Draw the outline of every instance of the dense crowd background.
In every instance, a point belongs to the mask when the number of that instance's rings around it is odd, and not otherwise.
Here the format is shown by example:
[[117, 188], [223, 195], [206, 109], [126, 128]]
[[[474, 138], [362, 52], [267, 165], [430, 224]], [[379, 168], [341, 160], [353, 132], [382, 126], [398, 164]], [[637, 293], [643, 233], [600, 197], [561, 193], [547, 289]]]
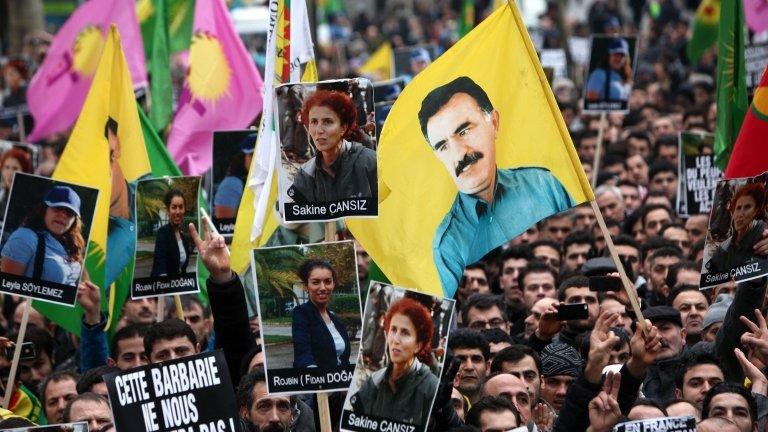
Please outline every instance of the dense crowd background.
[[[603, 124], [599, 116], [581, 113], [585, 63], [568, 51], [567, 75], [553, 78], [551, 85], [586, 173], [597, 178], [595, 195], [616, 247], [641, 300], [646, 323], [637, 322], [626, 293], [590, 291], [589, 276], [612, 274], [617, 270], [606, 257], [605, 240], [588, 203], [546, 219], [466, 269], [457, 293], [456, 328], [448, 340], [449, 353], [429, 427], [435, 431], [505, 430], [526, 424], [529, 430], [608, 432], [618, 421], [681, 415], [695, 415], [700, 430], [764, 431], [768, 414], [768, 330], [765, 323], [766, 279], [700, 291], [699, 280], [709, 215], [699, 214], [680, 219], [676, 210], [679, 131], [713, 132], [717, 113], [714, 98], [717, 54], [713, 46], [695, 64], [685, 56], [697, 0], [576, 0], [541, 2], [522, 0], [523, 15], [539, 49], [567, 48], [572, 42], [600, 33], [636, 35], [640, 44], [628, 113], [610, 113]], [[213, 238], [197, 245], [211, 276], [207, 284], [208, 302], [191, 295], [182, 298], [184, 322], [170, 305], [159, 317], [156, 299], [126, 301], [118, 331], [108, 339], [104, 330], [107, 317], [99, 310], [100, 288], [86, 282], [79, 288], [78, 301], [85, 311], [80, 339], [66, 332], [32, 309], [25, 339], [35, 345], [37, 357], [22, 361], [10, 409], [16, 416], [0, 421], [0, 428], [35, 423], [87, 420], [93, 430], [113, 430], [102, 374], [218, 348], [225, 351], [244, 426], [261, 431], [308, 431], [317, 428], [315, 397], [267, 396], [258, 318], [246, 308], [244, 287], [222, 257], [220, 238]], [[319, 78], [355, 77], [371, 53], [385, 40], [397, 47], [433, 44], [442, 53], [459, 39], [463, 1], [380, 1], [358, 7], [352, 2], [315, 18]], [[52, 33], [37, 32], [23, 35], [24, 52], [2, 58], [0, 140], [21, 142], [24, 136], [13, 110], [26, 104], [25, 89], [51, 42]], [[15, 339], [24, 309], [31, 306], [24, 299], [1, 295], [0, 334], [4, 345]], [[34, 144], [37, 174], [51, 176], [68, 136], [60, 134]], [[33, 172], [31, 164], [12, 163], [13, 157], [1, 158], [0, 199], [7, 200], [13, 170]], [[557, 321], [558, 305], [586, 302], [590, 316], [583, 320]], [[263, 36], [243, 36], [254, 59], [263, 70]], [[480, 22], [497, 4], [488, 0], [474, 2], [475, 19]], [[370, 261], [362, 249], [358, 253], [359, 279], [367, 281]], [[0, 351], [0, 376], [5, 386], [10, 373], [10, 358]], [[603, 137], [600, 166], [594, 165], [598, 136]], [[748, 34], [749, 41], [765, 41], [767, 34]], [[183, 72], [178, 64], [176, 88], [180, 89]], [[758, 253], [768, 252], [768, 245], [760, 243]], [[339, 229], [338, 238], [350, 235]]]

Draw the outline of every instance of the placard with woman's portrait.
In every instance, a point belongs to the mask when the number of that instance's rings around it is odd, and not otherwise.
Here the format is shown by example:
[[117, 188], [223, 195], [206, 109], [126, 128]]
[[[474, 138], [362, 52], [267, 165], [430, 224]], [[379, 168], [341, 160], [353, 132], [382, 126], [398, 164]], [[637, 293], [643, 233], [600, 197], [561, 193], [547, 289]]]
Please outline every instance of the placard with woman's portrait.
[[78, 285], [84, 270], [89, 237], [99, 192], [93, 188], [17, 172], [14, 176], [5, 215], [0, 248], [0, 292], [71, 306], [75, 305]]
[[755, 177], [733, 179], [719, 181], [716, 189], [709, 222], [709, 230], [706, 238], [700, 284], [702, 289], [734, 282], [740, 282], [763, 276], [768, 274], [768, 259], [763, 251], [768, 251], [768, 228], [766, 207], [768, 172]]
[[363, 318], [363, 335], [354, 377], [346, 398], [341, 420], [341, 430], [360, 432], [372, 430], [384, 430], [383, 425], [389, 425], [388, 430], [406, 430], [416, 432], [426, 430], [444, 364], [447, 341], [455, 304], [452, 300], [377, 282], [371, 282], [367, 295]]
[[137, 186], [135, 198], [136, 230], [136, 247], [131, 288], [131, 299], [199, 292], [197, 276], [197, 263], [198, 253], [189, 231], [190, 222], [199, 230], [199, 198], [200, 177], [164, 177], [139, 181]]
[[356, 78], [315, 83], [294, 83], [278, 86], [275, 90], [275, 116], [277, 120], [281, 159], [279, 170], [279, 207], [285, 222], [329, 221], [351, 216], [376, 216], [378, 212], [378, 199], [375, 110], [373, 96], [373, 85], [367, 79]]
[[360, 293], [355, 251], [353, 241], [344, 241], [254, 249], [252, 266], [257, 294], [258, 313], [264, 351], [268, 390], [270, 394], [286, 394], [339, 391], [347, 389], [351, 381], [360, 343], [361, 321]]

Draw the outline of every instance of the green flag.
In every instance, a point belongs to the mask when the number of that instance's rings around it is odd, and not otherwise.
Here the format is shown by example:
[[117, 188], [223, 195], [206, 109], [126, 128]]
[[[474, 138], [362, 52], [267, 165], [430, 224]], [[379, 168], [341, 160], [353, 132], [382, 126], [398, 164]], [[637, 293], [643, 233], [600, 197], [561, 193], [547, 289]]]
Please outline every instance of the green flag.
[[[145, 143], [153, 177], [172, 176], [182, 176], [183, 174], [174, 161], [168, 152], [162, 140], [155, 131], [146, 115], [139, 108], [139, 116]], [[205, 305], [208, 302], [205, 281], [208, 277], [209, 273], [202, 263], [202, 260], [198, 260], [198, 282], [201, 289], [199, 294]], [[201, 190], [198, 198], [198, 202], [209, 210]]]
[[722, 0], [718, 34], [718, 53], [716, 94], [717, 116], [714, 150], [715, 156], [715, 163], [721, 170], [725, 170], [735, 141], [748, 108], [748, 100], [746, 84], [744, 47], [744, 15], [743, 4], [741, 0]]
[[174, 176], [183, 176], [182, 172], [175, 163], [168, 152], [162, 140], [153, 128], [149, 120], [142, 110], [139, 107], [139, 115], [142, 130], [153, 177]]
[[[166, 0], [166, 5], [168, 42], [171, 53], [177, 53], [188, 49], [190, 45], [194, 16], [195, 4], [195, 0]], [[160, 0], [139, 0], [136, 5], [137, 15], [141, 28], [146, 57], [149, 58], [151, 53], [148, 47], [152, 46], [154, 39], [156, 10], [157, 4]]]
[[473, 29], [475, 22], [475, 17], [474, 0], [463, 0], [461, 12], [461, 18], [459, 26], [459, 37], [463, 37]]
[[702, 0], [696, 11], [695, 17], [692, 26], [692, 35], [686, 46], [686, 52], [687, 56], [692, 63], [697, 63], [705, 51], [717, 41], [718, 31], [718, 22], [720, 15], [720, 0]]
[[172, 105], [173, 101], [171, 73], [170, 68], [170, 52], [166, 8], [167, 0], [155, 0], [155, 9], [153, 38], [148, 64], [151, 79], [150, 90], [151, 102], [149, 114], [151, 122], [155, 129], [161, 133], [167, 126], [172, 118]]

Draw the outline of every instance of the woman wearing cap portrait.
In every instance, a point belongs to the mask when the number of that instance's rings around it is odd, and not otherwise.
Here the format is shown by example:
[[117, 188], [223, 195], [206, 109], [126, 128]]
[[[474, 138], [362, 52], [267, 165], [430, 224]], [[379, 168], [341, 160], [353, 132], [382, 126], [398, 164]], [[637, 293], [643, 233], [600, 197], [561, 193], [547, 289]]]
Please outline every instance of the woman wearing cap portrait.
[[190, 238], [183, 231], [183, 221], [186, 210], [186, 199], [183, 193], [177, 189], [170, 189], [165, 195], [163, 200], [170, 222], [158, 229], [156, 234], [153, 264], [150, 277], [167, 276], [178, 276], [185, 273], [192, 250]]
[[75, 286], [82, 271], [85, 247], [85, 242], [82, 232], [83, 225], [80, 214], [81, 199], [73, 189], [65, 186], [55, 186], [45, 195], [44, 200], [25, 217], [20, 227], [12, 233], [2, 249], [0, 264], [0, 272], [29, 277], [34, 279]]
[[705, 265], [709, 272], [714, 273], [728, 272], [733, 268], [751, 262], [755, 256], [754, 245], [762, 239], [762, 234], [766, 227], [765, 219], [766, 189], [761, 183], [750, 183], [741, 187], [728, 202], [726, 209], [730, 213], [731, 236], [724, 240], [713, 253], [712, 257]]
[[586, 102], [614, 101], [624, 102], [629, 100], [632, 84], [632, 67], [629, 49], [629, 45], [624, 38], [613, 38], [608, 43], [607, 56], [602, 59], [595, 70], [591, 72], [587, 80], [586, 93]]
[[256, 133], [251, 133], [243, 139], [240, 145], [240, 150], [231, 158], [226, 175], [220, 183], [214, 196], [214, 212], [213, 216], [218, 219], [235, 218], [244, 189], [245, 183], [252, 158], [256, 136]]
[[288, 194], [296, 203], [304, 204], [335, 201], [352, 198], [371, 198], [377, 196], [376, 152], [355, 141], [356, 136], [359, 140], [362, 133], [357, 126], [357, 111], [352, 99], [345, 93], [320, 89], [307, 98], [301, 112], [301, 121], [307, 129], [316, 150], [316, 155], [300, 167]]

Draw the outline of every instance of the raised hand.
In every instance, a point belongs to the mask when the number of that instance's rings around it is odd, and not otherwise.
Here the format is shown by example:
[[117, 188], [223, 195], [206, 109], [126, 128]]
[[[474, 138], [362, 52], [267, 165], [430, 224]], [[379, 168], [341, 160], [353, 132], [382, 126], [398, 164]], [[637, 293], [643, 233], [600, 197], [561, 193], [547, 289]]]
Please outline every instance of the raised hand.
[[746, 358], [745, 354], [738, 348], [734, 348], [734, 353], [739, 362], [742, 369], [745, 375], [751, 382], [751, 389], [752, 393], [760, 394], [765, 396], [768, 392], [768, 380], [761, 370]]
[[561, 303], [554, 303], [547, 308], [541, 316], [535, 334], [538, 338], [544, 341], [549, 341], [561, 330], [563, 323], [557, 320], [557, 308]]
[[630, 345], [632, 356], [627, 365], [632, 375], [638, 378], [644, 376], [646, 368], [654, 362], [662, 347], [661, 340], [658, 329], [651, 324], [650, 320], [645, 319], [645, 323], [646, 331], [644, 332], [639, 327], [630, 340]]
[[77, 294], [77, 299], [83, 309], [84, 313], [83, 317], [86, 324], [93, 325], [98, 324], [101, 320], [100, 305], [101, 292], [99, 287], [90, 281], [84, 281], [79, 284]]
[[607, 365], [610, 358], [610, 353], [614, 345], [619, 342], [620, 338], [613, 333], [610, 329], [619, 319], [618, 313], [607, 313], [605, 312], [600, 314], [590, 335], [590, 348], [584, 374], [586, 379], [593, 384], [599, 384], [603, 368]]
[[536, 425], [538, 430], [542, 432], [550, 432], [554, 423], [555, 414], [551, 408], [545, 403], [537, 403], [533, 410], [533, 419]]
[[762, 237], [753, 247], [755, 255], [768, 255], [768, 229], [765, 229], [762, 233]]
[[212, 280], [219, 283], [226, 282], [232, 279], [233, 275], [230, 265], [230, 252], [223, 237], [217, 233], [211, 233], [208, 227], [208, 222], [207, 217], [203, 216], [203, 223], [201, 224], [205, 240], [201, 239], [196, 229], [192, 223], [189, 224], [189, 231], [199, 253], [204, 265], [209, 272]]
[[765, 364], [768, 359], [768, 326], [766, 325], [766, 321], [759, 309], [755, 309], [754, 312], [756, 318], [756, 322], [753, 322], [744, 316], [740, 316], [740, 321], [750, 330], [742, 334], [741, 341], [744, 345], [752, 349], [756, 357]]
[[605, 378], [601, 392], [589, 402], [588, 408], [590, 424], [589, 430], [592, 432], [609, 432], [619, 420], [621, 416], [621, 411], [617, 400], [621, 379], [621, 374], [612, 372], [609, 372]]

